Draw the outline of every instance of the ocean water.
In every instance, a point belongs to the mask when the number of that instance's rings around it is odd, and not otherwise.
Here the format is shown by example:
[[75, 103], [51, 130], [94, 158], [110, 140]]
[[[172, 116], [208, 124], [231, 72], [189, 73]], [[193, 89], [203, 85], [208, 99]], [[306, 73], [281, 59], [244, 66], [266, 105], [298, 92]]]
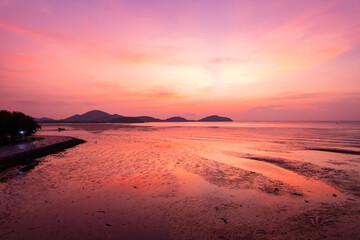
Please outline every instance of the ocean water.
[[[24, 171], [19, 167], [0, 174], [4, 180], [0, 185], [0, 239], [230, 239], [295, 238], [305, 229], [312, 231], [303, 237], [339, 236], [350, 237], [359, 235], [354, 219], [359, 221], [360, 173], [360, 122], [254, 122], [204, 123], [190, 122], [183, 123], [109, 124], [43, 124], [39, 135], [71, 136], [87, 140], [84, 144], [44, 157], [31, 171]], [[64, 127], [66, 131], [58, 132], [57, 127]]]

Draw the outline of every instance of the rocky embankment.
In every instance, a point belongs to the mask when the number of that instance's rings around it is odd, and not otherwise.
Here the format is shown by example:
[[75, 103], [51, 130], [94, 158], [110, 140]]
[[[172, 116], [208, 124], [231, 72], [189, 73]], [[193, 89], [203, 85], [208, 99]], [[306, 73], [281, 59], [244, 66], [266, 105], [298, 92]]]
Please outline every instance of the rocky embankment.
[[56, 153], [75, 146], [85, 142], [84, 140], [75, 138], [71, 138], [69, 137], [63, 141], [57, 142], [43, 146], [35, 147], [34, 148], [8, 155], [9, 156], [0, 157], [0, 171], [4, 170], [8, 168], [20, 165], [25, 165], [33, 163], [35, 159], [51, 154]]

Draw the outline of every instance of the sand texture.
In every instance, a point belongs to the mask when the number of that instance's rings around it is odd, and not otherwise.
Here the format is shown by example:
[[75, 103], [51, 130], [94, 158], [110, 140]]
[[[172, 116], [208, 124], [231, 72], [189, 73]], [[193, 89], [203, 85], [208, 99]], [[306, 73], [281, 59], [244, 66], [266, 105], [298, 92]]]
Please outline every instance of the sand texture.
[[358, 225], [360, 219], [360, 157], [356, 153], [327, 151], [322, 149], [340, 149], [359, 151], [360, 126], [304, 126], [247, 126], [199, 124], [192, 126], [174, 126], [162, 124], [152, 126], [111, 124], [71, 124], [63, 126], [68, 130], [59, 133], [55, 131], [60, 125], [45, 124], [41, 133], [45, 135], [61, 134], [87, 140], [84, 144], [38, 159], [38, 165], [31, 169], [21, 166], [8, 169], [0, 174], [0, 239], [360, 239], [360, 229]]

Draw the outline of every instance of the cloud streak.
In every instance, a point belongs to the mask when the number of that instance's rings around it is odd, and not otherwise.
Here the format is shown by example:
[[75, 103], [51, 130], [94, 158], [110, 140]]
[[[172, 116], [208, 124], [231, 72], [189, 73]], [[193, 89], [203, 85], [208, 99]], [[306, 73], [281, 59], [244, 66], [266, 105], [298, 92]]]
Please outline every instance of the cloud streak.
[[[360, 41], [359, 11], [360, 5], [359, 1], [318, 1], [314, 2], [282, 1], [259, 1], [253, 2], [231, 1], [157, 1], [108, 1], [87, 3], [64, 1], [44, 1], [30, 3], [18, 1], [0, 2], [0, 107], [12, 110], [23, 110], [33, 114], [63, 117], [75, 112], [90, 110], [92, 102], [105, 110], [122, 114], [142, 114], [145, 108], [166, 117], [176, 109], [178, 113], [222, 113], [237, 119], [259, 119], [261, 111], [270, 119], [301, 117], [300, 112], [313, 119], [333, 119], [336, 111], [344, 116], [357, 118], [350, 109], [357, 100], [354, 92], [360, 92], [359, 77], [360, 62], [358, 56]], [[47, 102], [68, 102], [71, 96], [76, 103], [73, 108], [52, 109]], [[26, 101], [33, 101], [34, 108], [30, 108]], [[329, 109], [330, 104], [334, 110]]]

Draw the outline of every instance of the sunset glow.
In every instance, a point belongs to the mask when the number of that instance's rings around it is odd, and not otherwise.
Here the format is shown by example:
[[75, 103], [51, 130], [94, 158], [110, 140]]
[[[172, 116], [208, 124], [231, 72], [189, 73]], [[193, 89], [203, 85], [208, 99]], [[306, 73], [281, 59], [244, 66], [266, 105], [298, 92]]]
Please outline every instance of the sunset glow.
[[0, 0], [0, 108], [15, 111], [21, 111], [36, 117], [64, 118], [74, 114], [96, 109], [128, 116], [149, 115], [162, 118], [178, 115], [195, 120], [211, 114], [227, 115], [235, 120], [263, 120], [360, 120], [360, 2], [356, 0], [338, 1], [221, 1], [214, 0], [194, 1], [114, 1], [53, 1], [47, 0], [25, 1]]

